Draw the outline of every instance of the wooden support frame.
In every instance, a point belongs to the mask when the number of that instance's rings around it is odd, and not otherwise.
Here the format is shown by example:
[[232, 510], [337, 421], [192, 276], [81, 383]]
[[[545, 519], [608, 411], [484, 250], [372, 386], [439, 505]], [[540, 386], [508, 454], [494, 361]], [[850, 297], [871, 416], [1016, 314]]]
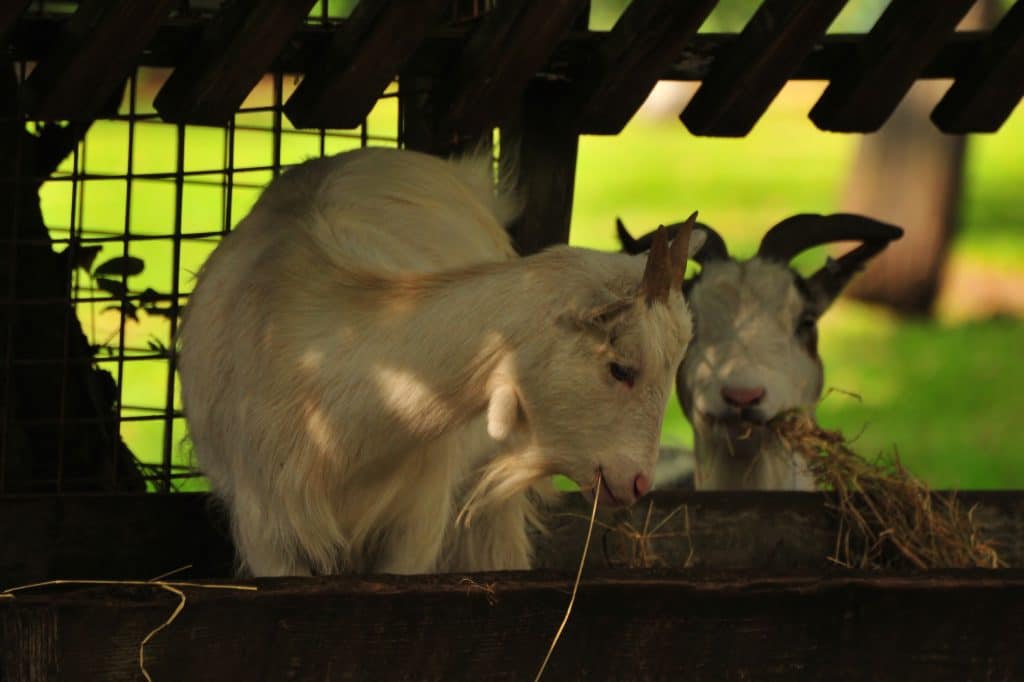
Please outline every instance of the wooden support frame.
[[[739, 35], [721, 33], [698, 33], [684, 49], [660, 75], [661, 80], [688, 81], [701, 80], [707, 77], [713, 64], [738, 45]], [[186, 17], [161, 27], [138, 60], [139, 65], [167, 68], [175, 68], [185, 63], [201, 38], [205, 20], [194, 17]], [[830, 80], [838, 76], [850, 61], [856, 59], [863, 38], [860, 34], [837, 33], [825, 35], [792, 75], [791, 80]], [[66, 20], [32, 14], [22, 17], [11, 33], [12, 55], [15, 60], [38, 61], [47, 58], [60, 41]], [[416, 61], [418, 72], [437, 77], [447, 76], [472, 29], [463, 27], [438, 27], [430, 30], [409, 61]], [[608, 33], [601, 31], [571, 31], [559, 45], [543, 68], [547, 78], [567, 80], [575, 76], [589, 60], [593, 60]], [[974, 58], [988, 37], [985, 31], [966, 31], [953, 34], [928, 61], [919, 75], [923, 78], [955, 78], [961, 74], [965, 63]], [[304, 26], [295, 33], [287, 48], [273, 61], [273, 70], [285, 73], [307, 73], [321, 63], [334, 36], [314, 27]]]
[[6, 40], [11, 30], [15, 25], [21, 15], [29, 4], [31, 0], [6, 0], [0, 4], [0, 40]]
[[766, 0], [758, 9], [742, 31], [735, 46], [714, 63], [712, 68], [680, 117], [692, 134], [733, 137], [741, 137], [749, 133], [768, 107], [808, 55], [821, 40], [829, 26], [846, 4], [846, 0], [828, 0], [812, 3], [790, 0]]
[[49, 120], [89, 121], [107, 104], [111, 96], [136, 66], [139, 55], [163, 24], [175, 0], [83, 0], [76, 11], [63, 27], [57, 48], [45, 56], [21, 88], [23, 108], [30, 117]]
[[377, 99], [416, 50], [448, 6], [448, 0], [361, 0], [349, 18], [335, 32], [326, 51], [310, 64], [303, 79], [285, 105], [285, 114], [295, 127], [351, 128], [359, 125], [376, 103]]
[[520, 98], [530, 81], [549, 59], [577, 19], [589, 4], [589, 0], [511, 0], [497, 4], [496, 9], [484, 16], [469, 37], [461, 54], [454, 75], [446, 81], [437, 99], [440, 135], [457, 143], [460, 139], [476, 137], [489, 128], [499, 124]]
[[502, 177], [515, 176], [515, 186], [524, 209], [511, 227], [513, 242], [520, 255], [528, 255], [555, 244], [568, 242], [572, 210], [578, 142], [578, 134], [570, 120], [550, 116], [563, 105], [569, 93], [563, 83], [535, 81], [525, 91], [518, 114], [501, 126], [500, 133]]
[[983, 44], [976, 57], [956, 80], [933, 111], [931, 118], [940, 129], [947, 133], [994, 132], [1001, 127], [1024, 95], [1024, 2], [1018, 1], [1008, 10], [987, 41]]
[[222, 125], [228, 122], [271, 65], [275, 56], [283, 49], [289, 39], [301, 26], [316, 0], [257, 0], [253, 2], [229, 2], [221, 9], [204, 29], [201, 41], [189, 59], [175, 70], [156, 95], [154, 106], [164, 120], [172, 122], [211, 125]]
[[581, 133], [608, 135], [619, 133], [642, 104], [668, 66], [679, 56], [715, 6], [718, 0], [693, 0], [681, 3], [677, 0], [633, 0], [599, 46], [597, 58], [588, 62], [587, 72], [574, 97], [574, 106], [578, 108], [577, 125]]
[[493, 153], [493, 129], [488, 128], [475, 135], [455, 139], [443, 136], [439, 130], [436, 97], [439, 85], [439, 78], [408, 71], [399, 76], [399, 140], [403, 148], [443, 156]]
[[937, 2], [914, 0], [893, 0], [872, 29], [854, 58], [840, 68], [810, 113], [811, 119], [821, 130], [843, 132], [872, 132], [878, 130], [893, 112], [903, 97], [973, 5], [975, 0], [944, 0]]

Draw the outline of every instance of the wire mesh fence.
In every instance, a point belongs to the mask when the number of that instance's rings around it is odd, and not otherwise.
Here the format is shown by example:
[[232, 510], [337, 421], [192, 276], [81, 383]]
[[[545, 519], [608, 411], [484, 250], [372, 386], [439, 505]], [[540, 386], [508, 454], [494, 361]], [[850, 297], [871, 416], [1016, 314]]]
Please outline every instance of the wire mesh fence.
[[[3, 302], [5, 334], [0, 441], [0, 493], [132, 489], [163, 491], [203, 489], [204, 483], [191, 461], [176, 375], [175, 337], [197, 271], [222, 237], [248, 212], [264, 186], [281, 172], [305, 160], [366, 146], [400, 146], [398, 82], [392, 84], [360, 127], [346, 130], [299, 130], [290, 125], [281, 108], [299, 81], [299, 75], [278, 73], [265, 76], [225, 127], [192, 126], [162, 122], [151, 103], [171, 70], [139, 66], [128, 79], [115, 111], [88, 126], [40, 124], [16, 115], [13, 122], [29, 145], [60, 128], [77, 140], [66, 157], [38, 186], [43, 233], [24, 229], [25, 213], [13, 217], [13, 236], [7, 236], [8, 290]], [[66, 281], [63, 289], [26, 288], [16, 271], [31, 266], [30, 250], [43, 249], [55, 256]], [[64, 339], [47, 350], [25, 338], [21, 326], [30, 310], [47, 311]], [[351, 2], [318, 2], [306, 22], [329, 29], [351, 10]], [[28, 408], [26, 382], [55, 390], [58, 399], [45, 409]], [[474, 16], [488, 8], [490, 2], [453, 2], [452, 20]], [[119, 485], [127, 470], [116, 462], [129, 452], [142, 479], [135, 487]], [[28, 12], [60, 14], [75, 10], [75, 3], [35, 2]], [[184, 2], [179, 13], [213, 13], [220, 2]], [[32, 179], [17, 165], [6, 187], [28, 186]], [[90, 451], [88, 458], [107, 457], [110, 466], [82, 466], [82, 448]], [[84, 389], [76, 383], [77, 372], [98, 370], [101, 380], [90, 379]], [[34, 65], [20, 62], [15, 69], [18, 82], [24, 82]], [[106, 438], [81, 435], [90, 425], [99, 427]], [[79, 409], [81, 402], [104, 403], [112, 409]]]

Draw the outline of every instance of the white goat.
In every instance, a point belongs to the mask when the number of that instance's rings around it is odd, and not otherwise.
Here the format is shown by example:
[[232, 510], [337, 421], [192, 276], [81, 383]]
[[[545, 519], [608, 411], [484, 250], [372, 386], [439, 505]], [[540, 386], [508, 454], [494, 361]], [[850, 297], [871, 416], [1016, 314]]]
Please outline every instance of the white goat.
[[555, 473], [567, 474], [588, 492], [600, 471], [607, 502], [629, 504], [649, 489], [658, 453], [658, 438], [672, 379], [691, 336], [691, 321], [681, 291], [689, 231], [669, 245], [664, 231], [649, 258], [556, 247], [527, 258], [516, 258], [503, 225], [513, 214], [512, 202], [494, 193], [488, 160], [456, 163], [408, 151], [365, 149], [305, 163], [274, 180], [239, 227], [222, 241], [203, 268], [185, 313], [180, 352], [182, 395], [197, 460], [229, 510], [242, 569], [256, 575], [323, 574], [344, 571], [410, 573], [528, 568], [531, 556], [528, 526], [534, 519], [535, 492]]
[[[677, 393], [686, 415], [695, 429], [696, 489], [812, 490], [815, 485], [801, 457], [787, 450], [766, 423], [784, 411], [798, 407], [813, 409], [823, 388], [823, 366], [817, 351], [817, 322], [856, 272], [891, 241], [903, 235], [901, 229], [863, 217], [843, 213], [827, 216], [802, 214], [783, 221], [766, 232], [756, 255], [745, 262], [730, 259], [723, 238], [705, 224], [696, 226], [708, 236], [696, 257], [703, 270], [683, 285], [693, 314], [695, 335], [677, 375]], [[859, 241], [862, 245], [836, 260], [828, 259], [824, 267], [805, 279], [787, 265], [796, 255], [816, 245], [849, 240]], [[619, 220], [617, 229], [625, 252], [641, 253], [649, 246], [650, 236], [634, 239]]]

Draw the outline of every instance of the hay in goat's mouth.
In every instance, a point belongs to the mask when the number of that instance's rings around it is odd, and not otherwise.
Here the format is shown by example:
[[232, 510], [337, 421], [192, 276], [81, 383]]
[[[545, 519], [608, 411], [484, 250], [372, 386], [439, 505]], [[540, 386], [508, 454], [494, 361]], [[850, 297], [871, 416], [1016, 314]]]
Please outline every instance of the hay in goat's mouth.
[[830, 560], [847, 567], [868, 569], [910, 567], [921, 569], [974, 567], [997, 568], [1006, 566], [993, 546], [985, 540], [974, 515], [974, 508], [964, 510], [954, 495], [933, 495], [927, 485], [904, 469], [896, 453], [871, 462], [855, 453], [841, 433], [821, 428], [808, 413], [800, 410], [785, 413], [770, 422], [770, 426], [789, 449], [804, 457], [819, 487], [835, 493], [834, 509], [838, 517], [839, 526], [834, 553]]

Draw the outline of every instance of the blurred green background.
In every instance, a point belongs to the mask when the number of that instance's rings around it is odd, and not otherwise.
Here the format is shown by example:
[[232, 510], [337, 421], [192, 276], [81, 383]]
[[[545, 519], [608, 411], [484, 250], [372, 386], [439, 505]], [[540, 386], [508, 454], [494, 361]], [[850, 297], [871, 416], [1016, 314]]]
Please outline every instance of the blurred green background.
[[[824, 402], [818, 414], [824, 425], [860, 435], [855, 447], [865, 456], [895, 448], [908, 467], [935, 487], [1024, 488], [1024, 434], [1015, 422], [1022, 406], [1024, 327], [1021, 319], [1024, 288], [1024, 114], [1020, 107], [998, 133], [969, 138], [962, 224], [934, 320], [905, 321], [877, 307], [841, 300], [822, 321], [821, 350], [826, 368], [826, 386], [861, 395], [860, 401], [836, 392]], [[790, 83], [749, 136], [742, 139], [696, 138], [676, 118], [679, 109], [661, 108], [655, 96], [618, 137], [582, 137], [579, 150], [571, 241], [578, 245], [614, 250], [614, 217], [621, 216], [635, 233], [682, 218], [695, 209], [725, 236], [734, 255], [751, 255], [765, 229], [791, 213], [835, 211], [860, 137], [822, 133], [806, 117], [824, 83]], [[80, 236], [121, 235], [125, 228], [149, 241], [107, 243], [97, 262], [127, 253], [145, 260], [145, 271], [128, 279], [131, 291], [170, 292], [177, 276], [183, 291], [191, 290], [191, 280], [217, 239], [188, 235], [220, 230], [242, 218], [272, 174], [268, 169], [275, 156], [272, 112], [239, 113], [233, 137], [219, 128], [179, 128], [152, 120], [95, 123], [77, 157], [66, 160], [59, 176], [42, 188], [44, 216], [55, 236], [66, 238], [70, 224]], [[177, 395], [177, 383], [165, 359], [127, 361], [120, 373], [125, 416], [158, 416], [169, 390]], [[121, 432], [131, 449], [145, 461], [157, 463], [169, 436], [176, 465], [189, 464], [183, 419], [177, 418], [168, 434], [161, 419], [124, 422]], [[279, 154], [284, 164], [360, 146], [362, 131], [336, 131], [325, 136], [292, 129], [284, 119]], [[127, 354], [142, 357], [172, 345], [168, 319], [142, 311], [124, 327]], [[115, 363], [105, 364], [116, 352], [120, 314], [97, 302], [77, 307], [86, 333], [101, 347], [100, 361], [118, 376]], [[392, 146], [396, 131], [396, 99], [383, 98], [369, 118], [365, 133], [370, 144]], [[740, 29], [757, 3], [725, 2], [704, 30]], [[833, 28], [859, 31], [871, 24], [884, 2], [852, 3]], [[691, 445], [693, 436], [673, 397], [663, 431], [666, 444]], [[146, 113], [166, 72], [150, 68], [140, 73], [136, 111]], [[591, 23], [599, 29], [611, 26], [624, 2], [596, 2]], [[247, 108], [271, 105], [274, 85], [268, 77], [249, 97]], [[179, 150], [188, 176], [178, 210], [174, 178]], [[225, 191], [227, 159], [234, 156], [233, 190]], [[87, 273], [78, 272], [78, 287], [85, 294], [95, 284]], [[974, 305], [991, 299], [992, 286], [1008, 306]], [[67, 180], [75, 170], [93, 175], [74, 184]], [[285, 98], [296, 82], [288, 76], [280, 84]], [[808, 269], [820, 264], [820, 254], [800, 261]], [[129, 173], [137, 174], [131, 182], [102, 177]], [[171, 238], [178, 223], [183, 237], [178, 247]], [[201, 489], [202, 481], [188, 481], [180, 488]], [[673, 102], [671, 87], [660, 101]]]

